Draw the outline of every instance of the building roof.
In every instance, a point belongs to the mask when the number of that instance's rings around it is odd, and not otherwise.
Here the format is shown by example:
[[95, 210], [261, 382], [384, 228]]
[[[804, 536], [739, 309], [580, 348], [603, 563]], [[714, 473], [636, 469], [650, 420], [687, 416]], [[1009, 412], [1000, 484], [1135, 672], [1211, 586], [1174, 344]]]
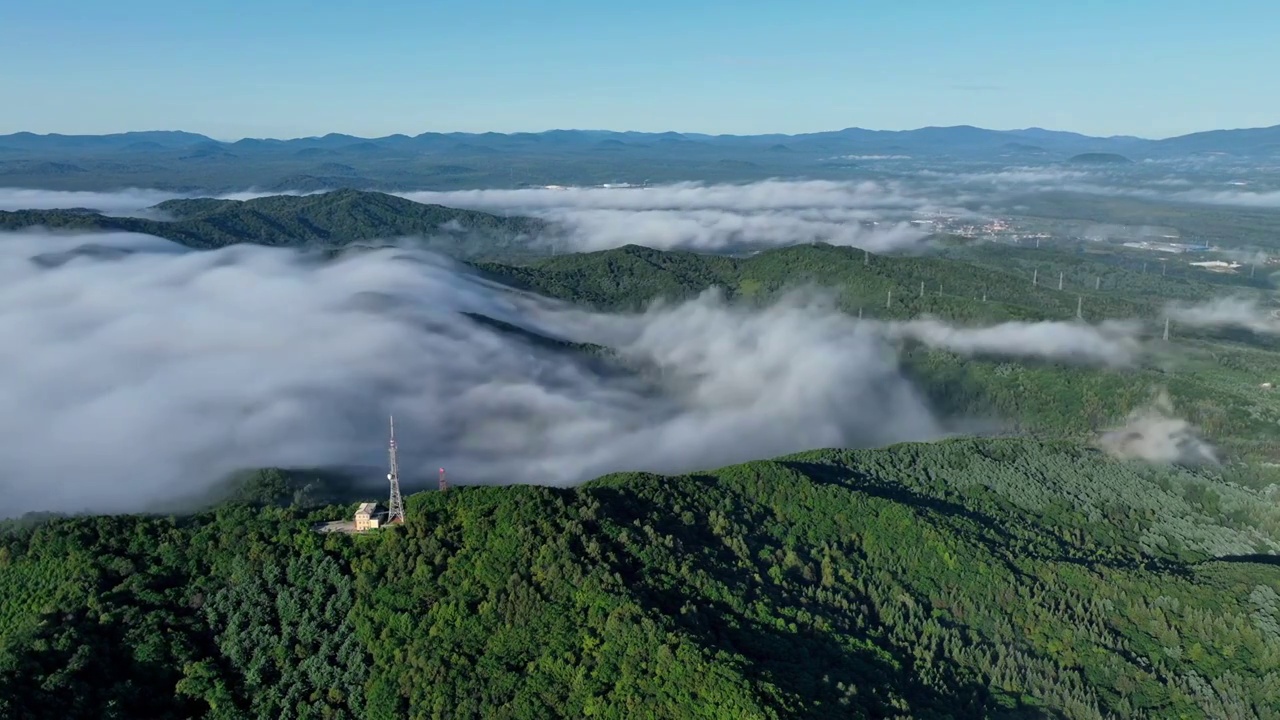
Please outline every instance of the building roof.
[[362, 504], [355, 510], [356, 514], [364, 514], [373, 515], [377, 509], [377, 502], [367, 502]]

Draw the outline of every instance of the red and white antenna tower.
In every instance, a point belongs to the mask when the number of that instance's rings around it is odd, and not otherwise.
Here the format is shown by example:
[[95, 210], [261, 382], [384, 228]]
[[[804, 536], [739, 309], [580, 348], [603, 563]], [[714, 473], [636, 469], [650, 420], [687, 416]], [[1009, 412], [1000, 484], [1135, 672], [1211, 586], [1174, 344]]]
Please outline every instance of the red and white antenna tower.
[[391, 416], [390, 423], [389, 464], [389, 472], [387, 476], [390, 486], [390, 497], [388, 507], [387, 523], [404, 523], [405, 519], [404, 508], [399, 485], [398, 474], [397, 451], [394, 432], [394, 420]]
[[448, 486], [446, 478], [446, 473], [444, 468], [439, 468], [439, 490], [442, 492], [447, 490]]

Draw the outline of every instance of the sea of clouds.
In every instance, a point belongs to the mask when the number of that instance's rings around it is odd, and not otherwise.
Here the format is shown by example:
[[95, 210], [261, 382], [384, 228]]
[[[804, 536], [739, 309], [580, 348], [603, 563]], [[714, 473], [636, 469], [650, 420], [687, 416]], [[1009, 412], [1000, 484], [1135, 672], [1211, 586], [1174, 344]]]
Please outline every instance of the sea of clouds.
[[[936, 439], [966, 428], [963, 418], [939, 418], [898, 367], [896, 344], [918, 341], [967, 354], [1046, 358], [1104, 366], [1128, 363], [1138, 351], [1136, 340], [1120, 327], [1010, 322], [993, 328], [956, 328], [931, 320], [887, 325], [843, 315], [822, 293], [794, 293], [765, 308], [734, 307], [713, 290], [686, 302], [659, 303], [637, 314], [600, 314], [492, 284], [448, 260], [413, 249], [390, 247], [327, 260], [311, 253], [250, 245], [197, 253], [155, 237], [128, 234], [69, 235], [32, 231], [0, 235], [0, 358], [0, 502], [6, 516], [32, 510], [136, 510], [154, 502], [197, 494], [231, 471], [246, 467], [379, 465], [384, 457], [386, 416], [395, 414], [406, 474], [423, 476], [443, 465], [461, 482], [571, 484], [615, 470], [682, 472], [824, 446], [879, 446], [902, 441]], [[555, 338], [610, 346], [623, 366], [656, 369], [642, 374], [619, 372], [594, 361], [539, 347], [463, 314], [478, 313]]]
[[[8, 371], [0, 379], [0, 516], [35, 510], [135, 510], [157, 501], [193, 496], [235, 469], [260, 466], [378, 465], [383, 458], [386, 415], [396, 414], [408, 475], [447, 466], [461, 482], [571, 484], [615, 470], [683, 472], [822, 446], [878, 446], [906, 440], [930, 440], [973, 429], [970, 418], [938, 417], [898, 367], [898, 345], [919, 342], [965, 356], [1038, 358], [1110, 368], [1134, 366], [1145, 352], [1140, 321], [1011, 323], [965, 328], [927, 317], [903, 322], [861, 321], [839, 312], [822, 293], [794, 293], [765, 308], [735, 307], [716, 292], [630, 314], [600, 314], [493, 285], [454, 262], [404, 246], [354, 254], [332, 262], [302, 251], [245, 246], [198, 253], [158, 238], [120, 233], [62, 234], [33, 230], [0, 235], [0, 357]], [[573, 188], [404, 193], [411, 200], [553, 219], [560, 250], [591, 250], [628, 244], [707, 250], [823, 241], [885, 251], [922, 249], [923, 234], [893, 217], [948, 210], [966, 199], [892, 182], [767, 181], [742, 185], [681, 184], [639, 189]], [[1102, 442], [1115, 454], [1160, 462], [1201, 462], [1215, 452], [1161, 400]], [[176, 196], [156, 191], [86, 193], [0, 189], [0, 209], [88, 207], [115, 214], [153, 215], [150, 206]], [[1169, 305], [1168, 316], [1180, 325], [1276, 332], [1280, 318], [1253, 298], [1222, 298], [1209, 303]], [[599, 363], [546, 350], [466, 317], [478, 313], [565, 340], [608, 345], [623, 364], [658, 370], [638, 375], [603, 370]], [[1016, 170], [946, 181], [955, 187], [991, 184], [1009, 190], [1083, 181], [1089, 173]]]
[[553, 223], [559, 232], [549, 240], [565, 251], [602, 250], [632, 243], [656, 248], [714, 251], [744, 247], [756, 248], [818, 242], [861, 247], [875, 252], [919, 250], [927, 234], [907, 221], [911, 213], [942, 210], [926, 197], [916, 196], [894, 182], [856, 182], [770, 180], [751, 183], [711, 185], [693, 182], [638, 188], [571, 187], [399, 193], [413, 201], [542, 218]]

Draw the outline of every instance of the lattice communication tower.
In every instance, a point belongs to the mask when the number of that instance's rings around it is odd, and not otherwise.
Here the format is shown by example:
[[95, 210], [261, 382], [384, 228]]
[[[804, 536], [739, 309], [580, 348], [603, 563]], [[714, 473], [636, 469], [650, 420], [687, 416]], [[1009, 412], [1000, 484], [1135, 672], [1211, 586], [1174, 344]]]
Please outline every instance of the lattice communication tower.
[[394, 431], [394, 421], [393, 416], [390, 420], [389, 466], [388, 480], [390, 484], [390, 496], [388, 507], [387, 523], [403, 523], [405, 519], [403, 503], [398, 478], [397, 450]]

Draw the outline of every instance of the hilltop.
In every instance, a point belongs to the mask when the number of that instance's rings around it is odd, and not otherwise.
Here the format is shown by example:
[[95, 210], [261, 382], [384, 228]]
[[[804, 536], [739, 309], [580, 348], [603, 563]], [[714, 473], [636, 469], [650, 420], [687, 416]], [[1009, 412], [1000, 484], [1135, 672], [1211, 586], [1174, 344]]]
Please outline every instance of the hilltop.
[[405, 236], [430, 237], [429, 247], [458, 257], [492, 254], [526, 245], [529, 238], [546, 228], [542, 221], [521, 217], [501, 217], [483, 212], [419, 203], [379, 192], [340, 190], [303, 196], [279, 195], [241, 201], [203, 198], [168, 200], [152, 208], [173, 220], [109, 216], [93, 212], [62, 210], [0, 212], [0, 229], [11, 230], [39, 227], [60, 230], [110, 230], [153, 234], [195, 249], [211, 249], [241, 243], [294, 247], [328, 247], [366, 240], [389, 239]]
[[[1067, 319], [1075, 315], [1080, 282], [1104, 276], [1107, 288], [1123, 287], [1125, 292], [1088, 292], [1087, 318], [1143, 315], [1161, 299], [1143, 295], [1154, 279], [1124, 268], [1084, 263], [1073, 256], [1064, 259], [1052, 253], [1041, 253], [1041, 284], [1030, 283], [1031, 270], [1010, 273], [1008, 256], [1033, 257], [1006, 246], [962, 248], [924, 256], [878, 255], [856, 248], [818, 242], [764, 250], [746, 257], [664, 250], [632, 245], [601, 251], [558, 255], [520, 263], [474, 262], [475, 266], [495, 279], [545, 295], [606, 310], [637, 309], [657, 298], [686, 299], [714, 286], [741, 301], [766, 301], [789, 289], [813, 285], [837, 291], [841, 308], [856, 313], [860, 307], [878, 317], [913, 317], [924, 313], [959, 320]], [[1150, 290], [1191, 298], [1209, 297], [1216, 291], [1212, 285], [1177, 278]], [[1056, 290], [1058, 268], [1072, 263], [1072, 293]], [[993, 256], [1005, 259], [1004, 268], [990, 260]]]
[[317, 536], [309, 523], [349, 513], [349, 506], [224, 506], [189, 517], [92, 517], [54, 520], [0, 534], [0, 715], [37, 718], [332, 717], [633, 717], [638, 707], [651, 717], [806, 718], [841, 716], [915, 718], [1276, 717], [1272, 701], [1280, 691], [1280, 568], [1257, 554], [1279, 548], [1280, 516], [1262, 496], [1200, 473], [1133, 467], [1066, 444], [1019, 440], [957, 441], [865, 451], [815, 451], [688, 476], [614, 475], [572, 490], [532, 487], [467, 487], [410, 496], [406, 526], [363, 536]]

